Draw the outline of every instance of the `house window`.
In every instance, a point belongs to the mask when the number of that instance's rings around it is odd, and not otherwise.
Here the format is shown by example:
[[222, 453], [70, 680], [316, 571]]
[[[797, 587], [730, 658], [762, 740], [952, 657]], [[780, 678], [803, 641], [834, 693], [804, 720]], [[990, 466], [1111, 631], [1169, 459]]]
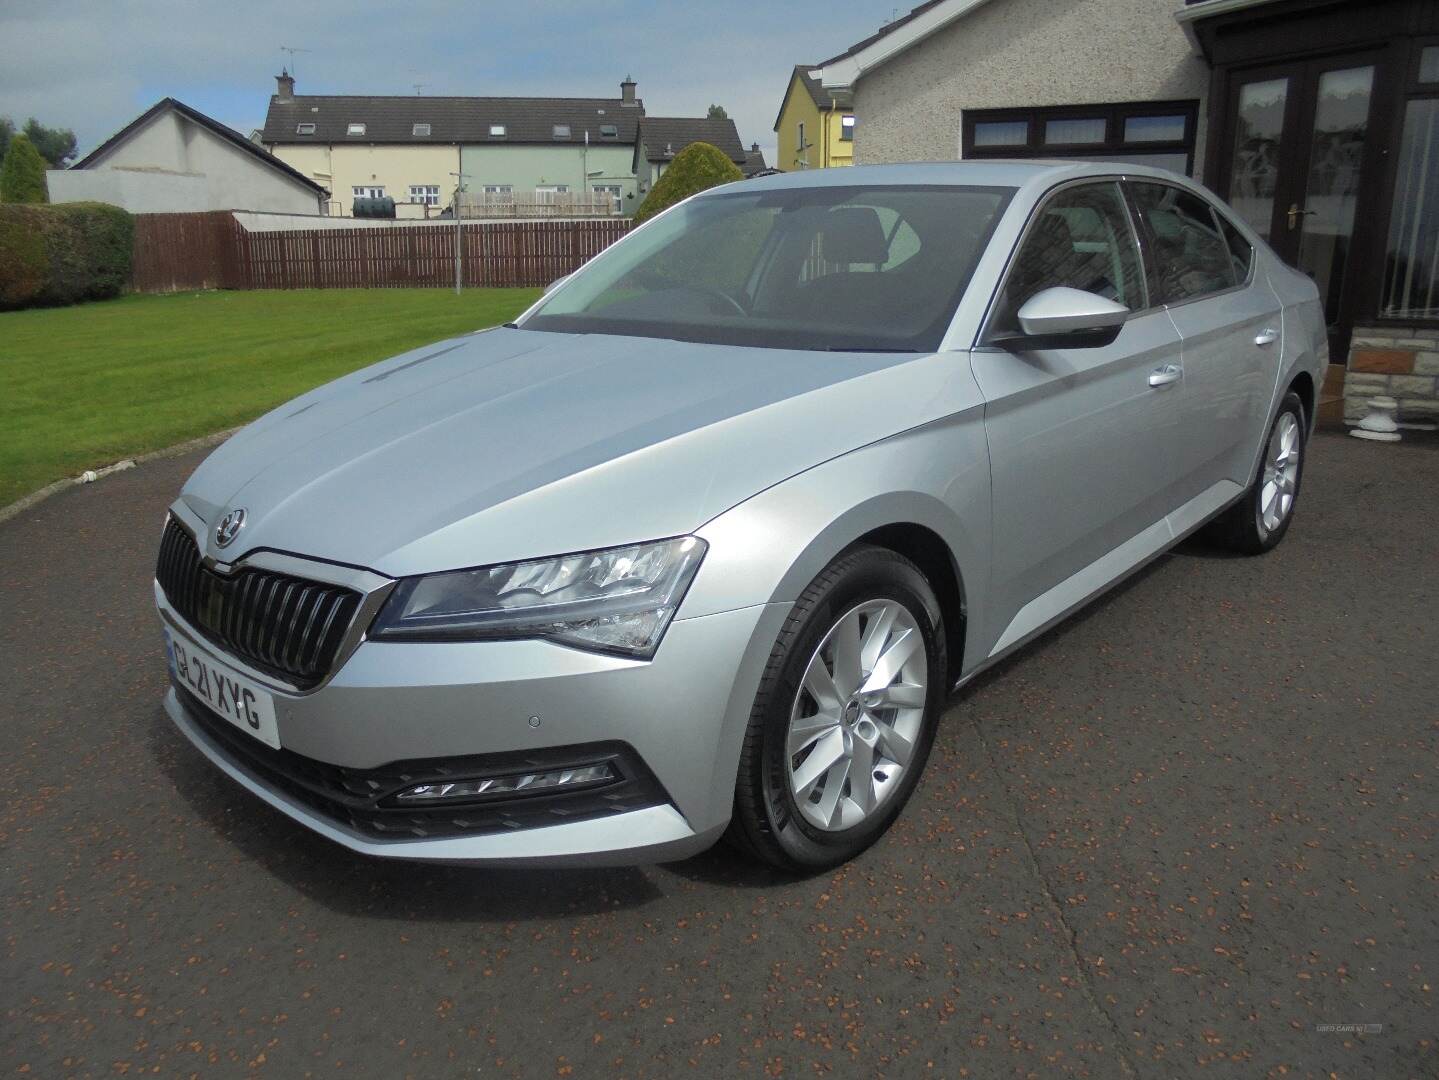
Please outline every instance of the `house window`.
[[347, 136], [364, 136], [366, 133], [366, 123], [350, 122], [347, 127]]
[[507, 133], [506, 124], [491, 124], [489, 127], [489, 136], [492, 138], [505, 138]]
[[1028, 121], [1000, 121], [978, 122], [973, 125], [971, 136], [975, 147], [1002, 146], [1024, 146], [1028, 139]]
[[431, 125], [428, 123], [414, 123], [412, 129], [412, 137], [428, 137], [431, 133]]
[[438, 206], [440, 190], [438, 185], [409, 185], [409, 202], [431, 206]]
[[620, 211], [622, 199], [622, 187], [618, 184], [596, 184], [591, 187], [595, 195], [607, 195], [611, 198], [612, 211], [616, 213]]
[[1421, 320], [1439, 320], [1439, 170], [1434, 163], [1439, 157], [1439, 97], [1413, 98], [1406, 103], [1398, 150], [1398, 163], [1386, 251], [1380, 312], [1382, 317]]
[[1164, 168], [1189, 174], [1193, 168], [1198, 101], [1189, 100], [1018, 109], [966, 110], [962, 120], [961, 151], [963, 158], [1038, 158], [1058, 156], [1109, 160]]
[[617, 125], [611, 124], [601, 124], [599, 130], [601, 138], [608, 139], [616, 139], [618, 135]]
[[486, 195], [508, 196], [513, 194], [513, 189], [512, 185], [504, 184], [488, 184], [483, 186], [483, 190]]
[[316, 130], [316, 124], [312, 122], [301, 122], [296, 125], [296, 135], [313, 135]]
[[852, 141], [854, 136], [855, 122], [855, 116], [851, 114], [842, 115], [841, 122], [841, 141]]
[[1102, 117], [1053, 119], [1045, 121], [1044, 130], [1044, 141], [1048, 146], [1061, 145], [1080, 145], [1101, 144], [1105, 142], [1106, 130], [1106, 120]]
[[555, 139], [567, 139], [571, 137], [571, 129], [569, 125], [561, 124], [555, 124], [552, 130], [552, 137]]
[[1125, 117], [1123, 139], [1127, 143], [1182, 142], [1185, 138], [1186, 118], [1182, 113], [1169, 115], [1140, 115]]
[[383, 198], [385, 195], [385, 188], [381, 185], [361, 185], [352, 187], [353, 198]]
[[1426, 46], [1421, 53], [1419, 79], [1420, 83], [1439, 83], [1439, 45]]

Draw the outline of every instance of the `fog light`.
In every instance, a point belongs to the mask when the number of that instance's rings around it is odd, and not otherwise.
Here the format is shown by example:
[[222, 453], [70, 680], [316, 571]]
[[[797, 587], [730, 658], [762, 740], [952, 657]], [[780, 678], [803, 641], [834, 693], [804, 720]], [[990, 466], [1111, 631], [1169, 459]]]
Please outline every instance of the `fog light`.
[[595, 785], [617, 779], [617, 774], [608, 762], [590, 765], [492, 777], [427, 783], [413, 786], [394, 796], [397, 802], [411, 804], [499, 797], [551, 790]]

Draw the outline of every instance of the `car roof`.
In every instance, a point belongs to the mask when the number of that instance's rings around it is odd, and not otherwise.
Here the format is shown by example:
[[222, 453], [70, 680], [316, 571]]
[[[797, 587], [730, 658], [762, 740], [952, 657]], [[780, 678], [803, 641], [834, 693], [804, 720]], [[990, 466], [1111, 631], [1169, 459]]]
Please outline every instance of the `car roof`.
[[793, 171], [743, 181], [745, 188], [794, 189], [813, 187], [880, 185], [995, 186], [1020, 188], [1037, 186], [1046, 188], [1057, 182], [1088, 176], [1146, 176], [1193, 185], [1191, 180], [1170, 171], [1127, 163], [1090, 160], [973, 160], [965, 161], [898, 163]]

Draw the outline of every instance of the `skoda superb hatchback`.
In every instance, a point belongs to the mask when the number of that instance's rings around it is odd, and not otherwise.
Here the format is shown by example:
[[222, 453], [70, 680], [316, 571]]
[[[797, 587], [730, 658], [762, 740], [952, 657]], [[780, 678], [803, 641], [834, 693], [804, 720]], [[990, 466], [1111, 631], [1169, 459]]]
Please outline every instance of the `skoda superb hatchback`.
[[170, 660], [169, 717], [214, 765], [284, 814], [351, 849], [375, 856], [482, 863], [639, 862], [684, 857], [727, 835], [754, 855], [792, 869], [818, 869], [850, 858], [883, 833], [915, 790], [949, 692], [1198, 528], [1246, 553], [1277, 545], [1292, 520], [1326, 347], [1317, 291], [1201, 187], [1154, 169], [1104, 165], [963, 163], [827, 170], [725, 185], [668, 210], [559, 283], [516, 323], [429, 346], [352, 374], [275, 410], [228, 440], [188, 480], [165, 524], [154, 587]]

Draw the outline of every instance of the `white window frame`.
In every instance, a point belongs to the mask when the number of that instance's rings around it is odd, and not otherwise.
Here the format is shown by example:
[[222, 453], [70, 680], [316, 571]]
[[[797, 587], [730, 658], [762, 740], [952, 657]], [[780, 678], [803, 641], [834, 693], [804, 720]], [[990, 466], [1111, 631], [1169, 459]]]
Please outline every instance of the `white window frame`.
[[363, 122], [347, 122], [347, 137], [364, 137], [367, 131], [367, 125]]
[[552, 138], [555, 140], [569, 140], [572, 136], [572, 127], [568, 124], [554, 124], [552, 127]]
[[368, 184], [352, 186], [352, 198], [385, 198], [385, 190], [384, 185]]
[[493, 123], [489, 125], [489, 138], [503, 138], [507, 137], [507, 126], [502, 123]]
[[412, 137], [429, 137], [432, 131], [431, 124], [422, 122], [417, 122], [412, 125]]
[[296, 135], [313, 135], [316, 131], [316, 122], [301, 122], [296, 124]]
[[436, 184], [429, 185], [421, 184], [419, 185], [409, 185], [409, 202], [429, 206], [439, 206], [440, 186]]

